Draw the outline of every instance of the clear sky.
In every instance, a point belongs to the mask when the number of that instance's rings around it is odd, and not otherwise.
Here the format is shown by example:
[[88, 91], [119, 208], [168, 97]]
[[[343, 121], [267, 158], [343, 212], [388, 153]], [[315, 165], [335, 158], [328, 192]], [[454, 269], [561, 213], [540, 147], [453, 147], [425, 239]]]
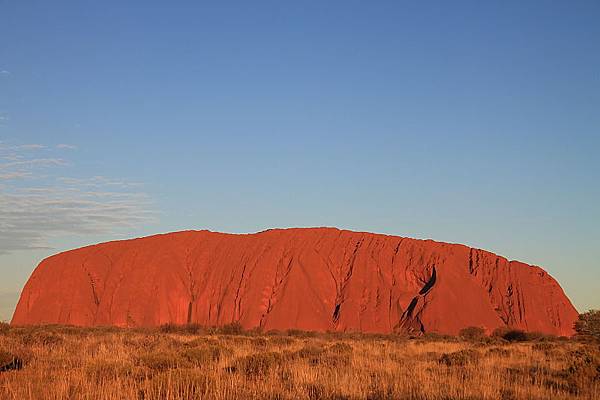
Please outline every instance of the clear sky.
[[596, 1], [411, 2], [391, 1], [214, 2], [80, 1], [0, 1], [0, 319], [10, 319], [20, 289], [37, 263], [49, 254], [95, 242], [184, 229], [206, 229], [231, 232], [252, 232], [274, 227], [328, 226], [463, 243], [546, 268], [561, 283], [579, 311], [600, 307], [600, 3]]

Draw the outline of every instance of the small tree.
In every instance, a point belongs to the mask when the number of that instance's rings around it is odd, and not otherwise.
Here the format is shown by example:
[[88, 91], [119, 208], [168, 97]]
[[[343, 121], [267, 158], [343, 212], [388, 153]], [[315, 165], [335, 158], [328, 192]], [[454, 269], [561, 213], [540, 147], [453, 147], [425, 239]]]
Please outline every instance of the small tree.
[[585, 313], [579, 315], [579, 319], [575, 323], [575, 329], [578, 335], [592, 337], [600, 340], [600, 310], [590, 310]]

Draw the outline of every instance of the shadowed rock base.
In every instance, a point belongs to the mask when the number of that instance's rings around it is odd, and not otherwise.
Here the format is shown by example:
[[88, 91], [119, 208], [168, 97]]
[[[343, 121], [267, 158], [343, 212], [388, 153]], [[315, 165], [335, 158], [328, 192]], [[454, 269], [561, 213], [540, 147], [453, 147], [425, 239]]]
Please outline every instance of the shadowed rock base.
[[141, 326], [194, 323], [209, 326], [238, 322], [245, 328], [350, 331], [390, 333], [394, 331], [456, 333], [464, 327], [479, 326], [489, 330], [505, 326], [557, 335], [571, 335], [578, 314], [556, 281], [541, 268], [506, 259], [488, 252], [459, 245], [327, 228], [305, 228], [301, 229], [275, 229], [253, 234], [241, 235], [199, 231], [188, 231], [100, 244], [70, 251], [47, 258], [35, 270], [24, 288], [11, 324], [50, 324]]

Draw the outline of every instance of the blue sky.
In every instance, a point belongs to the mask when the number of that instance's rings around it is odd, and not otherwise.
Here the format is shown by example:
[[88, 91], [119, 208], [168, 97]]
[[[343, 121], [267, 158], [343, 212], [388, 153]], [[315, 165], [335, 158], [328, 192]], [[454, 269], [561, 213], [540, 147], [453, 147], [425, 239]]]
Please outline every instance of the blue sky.
[[557, 278], [580, 311], [600, 307], [600, 267], [596, 251], [600, 243], [600, 23], [600, 4], [596, 1], [560, 2], [374, 2], [221, 2], [217, 4], [146, 2], [4, 2], [0, 6], [0, 319], [9, 319], [20, 289], [37, 263], [49, 254], [95, 242], [184, 229], [207, 229], [231, 232], [251, 232], [273, 227], [328, 226], [463, 243], [493, 251], [509, 258], [543, 266]]

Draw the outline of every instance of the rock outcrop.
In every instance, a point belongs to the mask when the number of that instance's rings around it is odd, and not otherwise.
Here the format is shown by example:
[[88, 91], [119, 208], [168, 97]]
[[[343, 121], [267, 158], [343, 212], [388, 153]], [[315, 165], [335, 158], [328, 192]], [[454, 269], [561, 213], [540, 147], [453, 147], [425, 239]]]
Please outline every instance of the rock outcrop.
[[489, 252], [460, 245], [327, 228], [272, 229], [254, 234], [228, 234], [205, 231], [187, 231], [94, 245], [51, 256], [40, 263], [23, 289], [12, 323], [17, 325], [34, 324], [113, 325], [126, 327], [194, 323], [209, 326], [239, 322], [244, 328], [354, 331], [387, 333], [396, 331], [454, 333], [467, 326], [481, 326], [489, 331], [505, 326], [557, 335], [571, 335], [577, 312], [557, 282], [541, 268], [506, 259]]

